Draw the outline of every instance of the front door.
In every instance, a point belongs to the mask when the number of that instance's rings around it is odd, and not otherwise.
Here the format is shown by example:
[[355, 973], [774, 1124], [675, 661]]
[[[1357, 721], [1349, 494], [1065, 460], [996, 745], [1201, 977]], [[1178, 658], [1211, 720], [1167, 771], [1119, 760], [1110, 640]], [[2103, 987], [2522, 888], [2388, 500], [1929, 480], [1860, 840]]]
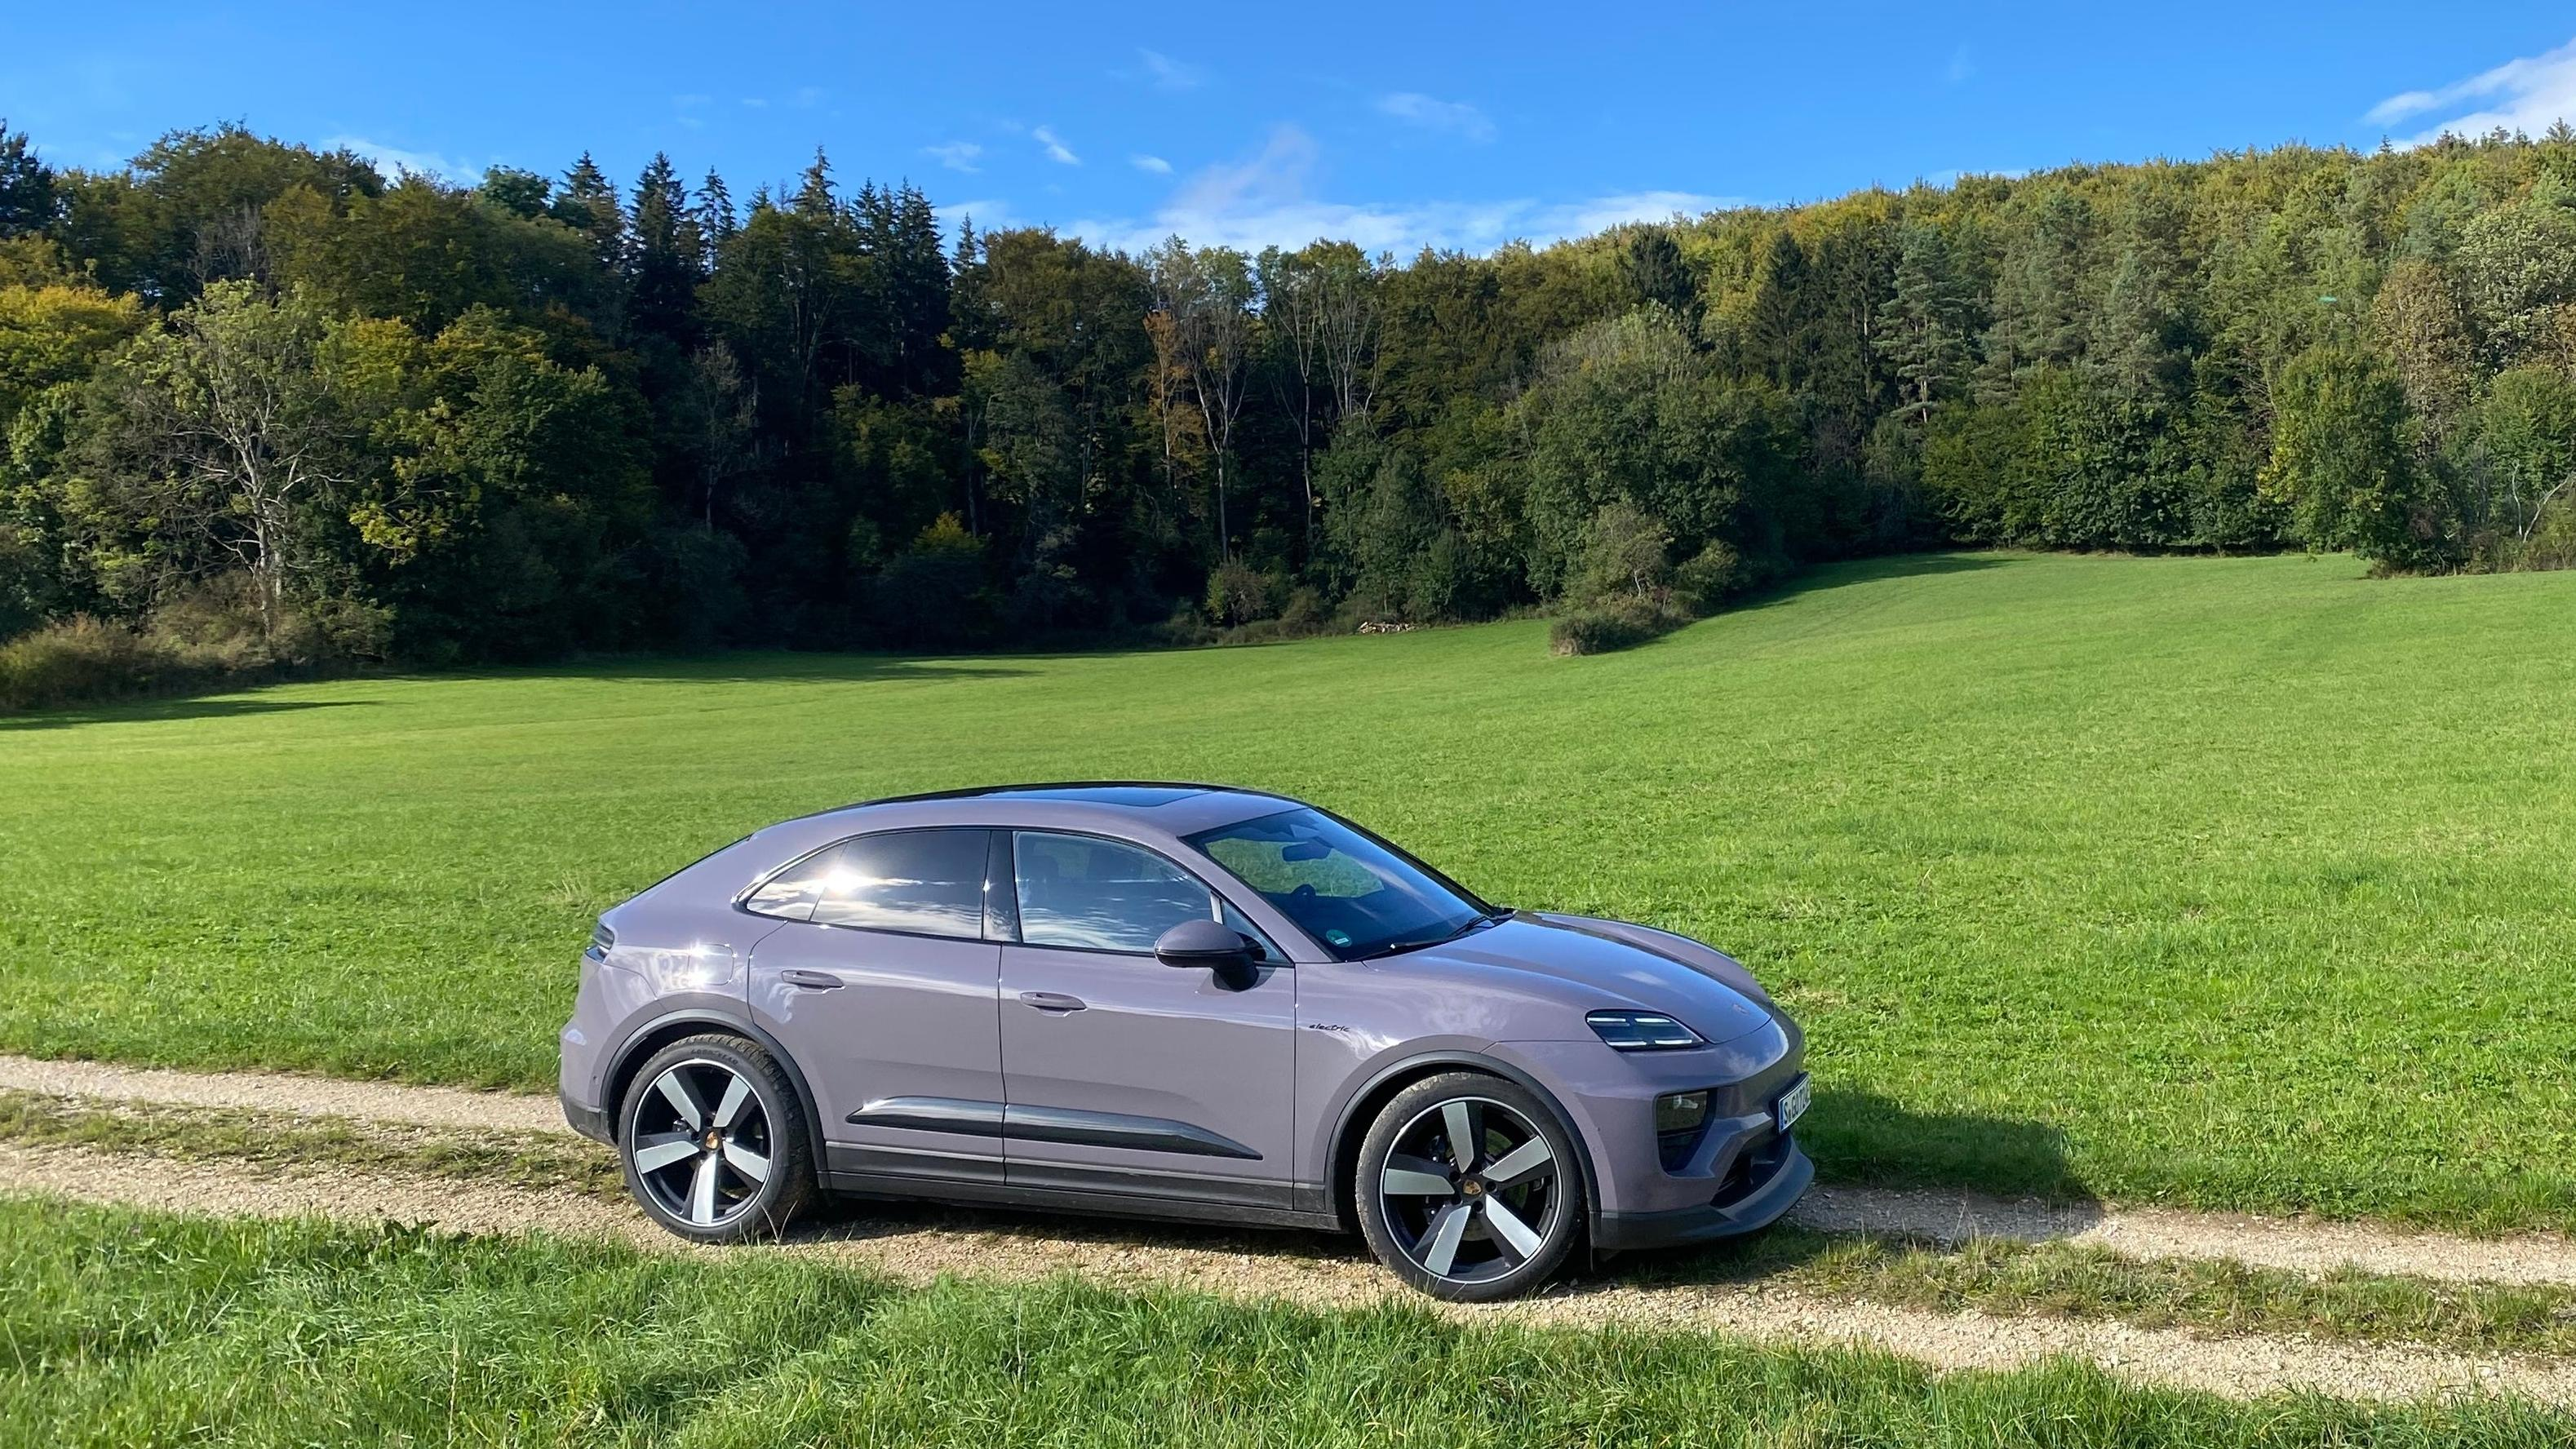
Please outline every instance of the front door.
[[760, 940], [752, 953], [749, 996], [754, 1018], [785, 1045], [803, 1070], [821, 1118], [824, 1165], [832, 1171], [910, 1180], [1001, 1181], [1002, 1084], [996, 997], [1000, 946], [984, 937], [985, 885], [995, 832], [948, 828], [883, 832], [841, 842], [789, 867], [744, 903], [747, 909], [789, 922]]
[[1151, 952], [1161, 933], [1184, 920], [1217, 918], [1247, 929], [1203, 883], [1159, 855], [1131, 844], [1072, 834], [1020, 830], [1011, 834], [1019, 940], [1002, 946], [1001, 1006], [1008, 1181], [1015, 1186], [1152, 1194], [1211, 1203], [1287, 1206], [1292, 1165], [1294, 971], [1269, 949], [1249, 977], [1228, 983], [1211, 971], [1163, 966]]

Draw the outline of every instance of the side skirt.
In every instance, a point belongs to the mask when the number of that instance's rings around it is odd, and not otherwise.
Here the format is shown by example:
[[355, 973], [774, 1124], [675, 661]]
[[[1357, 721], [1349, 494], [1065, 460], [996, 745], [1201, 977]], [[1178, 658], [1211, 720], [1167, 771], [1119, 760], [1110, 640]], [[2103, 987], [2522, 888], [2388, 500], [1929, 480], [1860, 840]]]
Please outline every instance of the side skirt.
[[1047, 1164], [1012, 1164], [1012, 1181], [1000, 1181], [999, 1163], [894, 1149], [828, 1144], [822, 1184], [828, 1191], [858, 1196], [1220, 1224], [1339, 1231], [1341, 1224], [1321, 1185], [1278, 1183], [1146, 1170]]

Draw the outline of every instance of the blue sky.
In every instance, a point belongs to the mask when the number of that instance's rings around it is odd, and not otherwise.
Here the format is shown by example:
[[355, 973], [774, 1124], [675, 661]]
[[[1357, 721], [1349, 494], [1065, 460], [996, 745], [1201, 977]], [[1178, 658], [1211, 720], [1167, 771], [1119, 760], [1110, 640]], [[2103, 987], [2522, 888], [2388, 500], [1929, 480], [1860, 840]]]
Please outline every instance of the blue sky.
[[467, 179], [495, 161], [558, 174], [585, 148], [622, 181], [661, 148], [692, 178], [716, 166], [740, 196], [797, 172], [821, 143], [844, 180], [908, 178], [983, 225], [1040, 223], [1132, 248], [1177, 230], [1203, 242], [1296, 244], [1325, 233], [1404, 251], [1426, 242], [1477, 249], [1735, 201], [1807, 200], [1873, 184], [2304, 141], [2368, 145], [2501, 121], [2535, 130], [2576, 109], [2576, 14], [2563, 5], [2492, 3], [2441, 10], [2363, 0], [2276, 13], [2260, 5], [2066, 6], [1278, 6], [449, 4], [430, 10], [361, 5], [73, 5], [0, 0], [0, 113], [61, 164], [112, 165], [167, 129], [225, 119]]

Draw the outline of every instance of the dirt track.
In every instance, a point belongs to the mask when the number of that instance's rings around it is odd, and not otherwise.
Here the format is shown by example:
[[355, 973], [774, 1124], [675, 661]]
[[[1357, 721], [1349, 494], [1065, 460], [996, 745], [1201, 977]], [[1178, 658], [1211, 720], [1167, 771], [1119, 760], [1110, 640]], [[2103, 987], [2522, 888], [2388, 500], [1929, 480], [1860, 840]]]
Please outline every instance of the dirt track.
[[[2373, 1274], [2415, 1276], [2439, 1280], [2576, 1284], [2576, 1243], [2562, 1236], [2529, 1234], [2495, 1238], [2400, 1232], [2365, 1224], [2000, 1200], [1971, 1194], [1828, 1188], [1812, 1192], [1793, 1220], [1824, 1231], [1873, 1231], [1951, 1242], [1982, 1237], [2083, 1243], [2139, 1259], [2234, 1259], [2249, 1265], [2321, 1273], [2348, 1265]], [[493, 1131], [569, 1134], [556, 1103], [548, 1097], [265, 1073], [204, 1073], [0, 1055], [0, 1089], [117, 1100], [163, 1102]]]

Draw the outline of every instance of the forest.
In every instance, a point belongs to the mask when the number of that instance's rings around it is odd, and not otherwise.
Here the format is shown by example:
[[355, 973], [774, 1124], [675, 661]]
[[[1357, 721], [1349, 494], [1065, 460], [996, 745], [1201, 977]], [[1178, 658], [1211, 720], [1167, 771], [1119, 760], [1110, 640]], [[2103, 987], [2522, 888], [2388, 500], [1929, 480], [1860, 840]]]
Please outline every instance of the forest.
[[1569, 653], [1641, 638], [1826, 558], [1965, 544], [2122, 552], [2348, 550], [2388, 573], [2566, 566], [2576, 554], [2576, 134], [2498, 135], [2374, 153], [2297, 147], [1926, 184], [1637, 225], [1548, 246], [1374, 257], [1334, 239], [1254, 255], [1175, 240], [1133, 256], [1041, 229], [946, 225], [916, 186], [842, 180], [819, 152], [797, 181], [743, 197], [660, 156], [623, 186], [584, 155], [558, 177], [496, 167], [470, 187], [227, 126], [169, 134], [116, 172], [49, 166], [35, 140], [0, 127], [0, 702], [52, 702], [156, 679], [357, 661], [420, 667], [643, 650], [1044, 647], [1105, 640], [1190, 642], [1550, 610]]

